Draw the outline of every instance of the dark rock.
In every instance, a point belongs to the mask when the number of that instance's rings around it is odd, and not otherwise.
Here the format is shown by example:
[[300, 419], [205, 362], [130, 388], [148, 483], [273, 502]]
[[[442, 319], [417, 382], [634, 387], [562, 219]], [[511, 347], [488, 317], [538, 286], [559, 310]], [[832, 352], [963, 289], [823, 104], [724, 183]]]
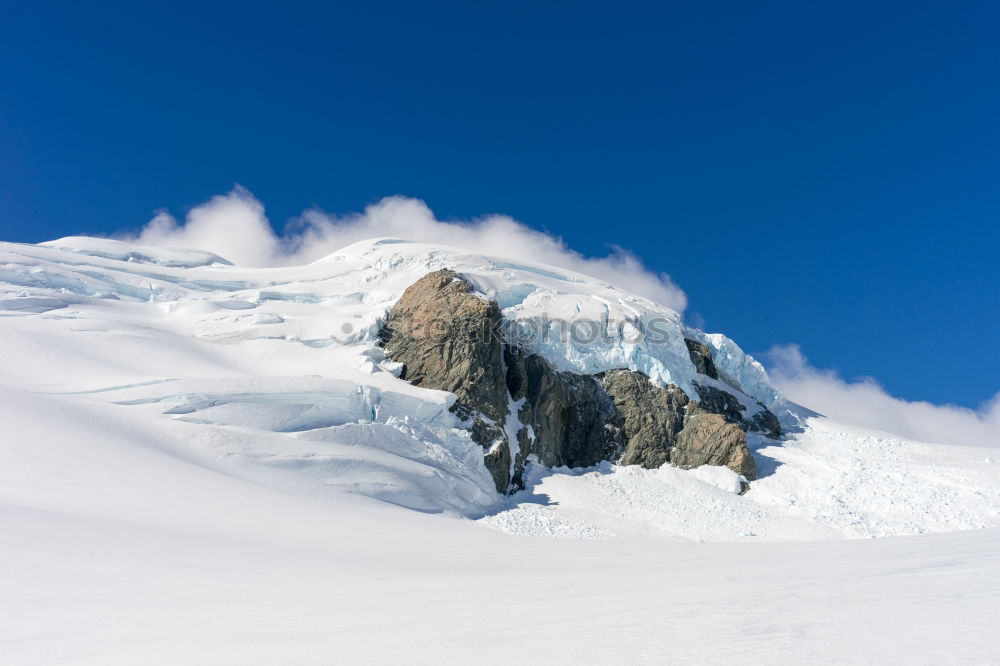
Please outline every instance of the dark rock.
[[[493, 479], [498, 492], [505, 493], [511, 488], [512, 482], [510, 473], [511, 467], [511, 450], [505, 439], [501, 439], [484, 454], [484, 463]], [[519, 478], [515, 485], [520, 486]]]
[[[695, 387], [699, 395], [699, 400], [691, 403], [687, 413], [711, 413], [720, 414], [727, 422], [737, 424], [745, 431], [760, 431], [776, 439], [781, 433], [780, 423], [775, 415], [761, 405], [762, 410], [748, 420], [744, 416], [745, 409], [737, 398], [729, 392], [713, 387], [700, 385], [696, 383]], [[714, 379], [719, 379], [718, 371], [714, 363], [711, 350], [706, 344], [689, 339], [685, 339], [690, 358], [698, 372]]]
[[688, 408], [688, 414], [703, 413], [720, 414], [727, 422], [737, 424], [743, 431], [760, 431], [773, 438], [779, 437], [781, 433], [780, 423], [775, 415], [758, 402], [760, 410], [749, 419], [744, 416], [745, 409], [739, 400], [732, 394], [714, 387], [700, 385], [696, 383], [695, 387], [699, 395], [699, 400], [691, 403]]
[[728, 422], [742, 425], [744, 421], [743, 416], [744, 408], [738, 399], [732, 394], [711, 386], [702, 386], [696, 383], [695, 387], [700, 399], [692, 402], [688, 409], [689, 413], [706, 413], [719, 414]]
[[620, 465], [638, 464], [646, 468], [656, 468], [668, 461], [678, 433], [682, 427], [688, 398], [677, 386], [659, 387], [653, 384], [646, 375], [632, 370], [614, 370], [604, 374], [604, 387], [613, 400], [617, 413], [616, 426], [620, 427], [626, 441], [624, 453], [618, 461]]
[[519, 348], [508, 346], [505, 351], [507, 370], [507, 387], [514, 400], [526, 399], [519, 417], [522, 424], [530, 427], [535, 437], [521, 446], [523, 455], [535, 454], [543, 465], [577, 467], [594, 465], [601, 461], [614, 458], [621, 447], [614, 431], [606, 427], [615, 418], [615, 406], [597, 378], [569, 372], [558, 372], [544, 359], [537, 355], [525, 355]]
[[769, 437], [776, 439], [780, 437], [782, 432], [780, 422], [775, 415], [761, 404], [758, 405], [763, 409], [754, 415], [751, 420], [750, 430], [763, 432]]
[[704, 374], [714, 379], [718, 379], [718, 373], [712, 357], [711, 350], [706, 344], [689, 339], [684, 339], [685, 343], [688, 349], [690, 358], [699, 373]]

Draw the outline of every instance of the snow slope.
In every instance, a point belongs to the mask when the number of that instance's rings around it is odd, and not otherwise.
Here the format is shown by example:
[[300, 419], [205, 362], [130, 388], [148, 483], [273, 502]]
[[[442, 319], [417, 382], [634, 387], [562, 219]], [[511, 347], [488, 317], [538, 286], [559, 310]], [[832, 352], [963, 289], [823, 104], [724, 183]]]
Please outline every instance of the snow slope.
[[505, 532], [578, 538], [606, 538], [631, 533], [704, 541], [778, 541], [865, 538], [978, 529], [1000, 526], [1000, 469], [991, 450], [914, 442], [813, 417], [804, 431], [778, 443], [757, 437], [754, 453], [762, 477], [741, 497], [738, 476], [726, 468], [702, 468], [686, 471], [667, 466], [654, 470], [605, 464], [591, 469], [554, 471], [534, 466], [531, 471], [531, 487], [506, 500], [506, 506], [481, 519], [484, 524]]
[[[662, 321], [676, 335], [696, 336], [712, 346], [722, 371], [747, 394], [795, 420], [758, 365], [728, 339], [687, 329], [675, 313], [584, 276], [443, 248], [381, 240], [358, 244], [308, 266], [249, 271], [206, 253], [140, 248], [108, 240], [72, 238], [41, 245], [0, 244], [0, 620], [0, 663], [358, 663], [728, 661], [753, 653], [755, 663], [996, 662], [1000, 652], [991, 619], [1000, 608], [1000, 469], [989, 450], [914, 442], [809, 417], [786, 441], [752, 440], [761, 477], [743, 497], [733, 474], [724, 468], [642, 470], [605, 465], [587, 470], [530, 469], [530, 489], [508, 499], [497, 496], [476, 446], [448, 411], [453, 395], [409, 386], [373, 344], [381, 319], [403, 289], [429, 270], [452, 267], [500, 302], [510, 320], [589, 316], [608, 324]], [[535, 340], [536, 350], [561, 367], [587, 372], [627, 365], [689, 389], [694, 372], [683, 345], [631, 343], [612, 338], [584, 344], [568, 339]]]

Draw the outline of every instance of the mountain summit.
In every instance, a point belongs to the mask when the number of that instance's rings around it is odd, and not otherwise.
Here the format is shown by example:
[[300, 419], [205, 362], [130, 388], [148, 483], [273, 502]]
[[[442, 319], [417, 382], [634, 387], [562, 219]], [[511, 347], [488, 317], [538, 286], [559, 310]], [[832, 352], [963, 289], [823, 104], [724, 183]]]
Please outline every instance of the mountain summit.
[[[144, 247], [112, 240], [76, 237], [35, 245], [0, 243], [0, 318], [5, 357], [3, 379], [11, 394], [50, 414], [90, 413], [85, 428], [115, 442], [115, 428], [142, 432], [125, 450], [154, 449], [179, 461], [296, 495], [334, 500], [347, 493], [424, 512], [458, 514], [503, 531], [608, 537], [631, 531], [712, 540], [837, 538], [951, 530], [994, 524], [1000, 501], [991, 466], [971, 469], [953, 464], [953, 449], [935, 448], [831, 423], [790, 404], [770, 384], [762, 366], [724, 335], [705, 333], [684, 323], [679, 313], [597, 279], [562, 269], [455, 248], [383, 238], [357, 243], [307, 265], [257, 270], [233, 265], [223, 257], [205, 252]], [[25, 426], [33, 438], [47, 443], [43, 421]], [[100, 458], [84, 456], [82, 464], [103, 475]], [[917, 462], [931, 455], [934, 467]]]

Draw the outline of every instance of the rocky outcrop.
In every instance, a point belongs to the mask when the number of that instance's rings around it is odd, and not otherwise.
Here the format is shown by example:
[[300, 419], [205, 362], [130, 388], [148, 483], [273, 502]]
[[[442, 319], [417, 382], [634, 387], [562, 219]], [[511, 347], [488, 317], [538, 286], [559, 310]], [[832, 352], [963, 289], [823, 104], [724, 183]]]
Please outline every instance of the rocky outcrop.
[[643, 374], [629, 370], [614, 370], [605, 374], [603, 380], [604, 388], [613, 400], [617, 411], [617, 418], [625, 439], [624, 452], [618, 462], [623, 465], [637, 464], [647, 468], [656, 468], [668, 462], [678, 434], [684, 426], [685, 408], [689, 401], [685, 393], [675, 386], [663, 387], [656, 386]]
[[686, 338], [684, 341], [688, 349], [690, 358], [698, 372], [707, 376], [713, 379], [718, 379], [718, 373], [713, 360], [710, 348], [705, 344]]
[[[734, 395], [724, 390], [703, 383], [696, 383], [699, 400], [691, 403], [689, 413], [712, 413], [722, 415], [727, 422], [737, 424], [744, 431], [760, 431], [775, 439], [781, 435], [780, 423], [775, 415], [758, 402], [759, 409], [748, 418], [743, 413], [747, 410]], [[691, 339], [684, 339], [691, 360], [698, 372], [714, 380], [721, 379], [713, 360], [710, 346]]]
[[736, 424], [727, 422], [721, 415], [701, 412], [691, 415], [686, 418], [684, 427], [678, 435], [676, 445], [671, 452], [671, 462], [679, 467], [689, 468], [704, 465], [716, 465], [729, 467], [749, 480], [756, 479], [756, 470], [754, 461], [747, 447], [745, 434]]
[[[640, 372], [623, 368], [592, 376], [556, 370], [547, 360], [501, 340], [502, 317], [497, 304], [475, 293], [471, 284], [452, 271], [440, 270], [426, 275], [408, 288], [390, 311], [379, 337], [388, 357], [403, 364], [402, 378], [424, 387], [450, 391], [458, 397], [452, 410], [468, 424], [473, 440], [485, 448], [484, 461], [501, 493], [519, 487], [521, 472], [530, 455], [546, 466], [585, 467], [607, 460], [654, 469], [668, 462], [679, 466], [724, 465], [752, 481], [755, 477], [754, 461], [748, 449], [745, 430], [760, 430], [776, 437], [781, 429], [775, 416], [762, 407], [749, 418], [744, 417], [745, 407], [734, 395], [706, 381], [697, 386], [698, 400], [691, 400], [678, 386], [658, 386]], [[710, 380], [720, 379], [708, 345], [685, 339], [693, 365]], [[517, 413], [510, 413], [510, 405], [517, 405]], [[509, 440], [516, 428], [516, 441]]]
[[402, 378], [414, 384], [453, 392], [461, 404], [498, 422], [502, 421], [507, 409], [500, 337], [502, 318], [497, 304], [474, 294], [470, 284], [450, 270], [441, 270], [426, 275], [408, 288], [392, 309], [380, 333], [380, 339], [388, 357], [403, 363]]
[[[647, 468], [656, 468], [667, 462], [684, 467], [695, 467], [706, 464], [726, 466], [752, 481], [756, 478], [755, 464], [747, 446], [744, 430], [737, 424], [740, 413], [736, 408], [740, 402], [734, 397], [720, 391], [729, 401], [714, 394], [711, 401], [690, 401], [684, 392], [675, 386], [658, 387], [643, 374], [630, 370], [615, 370], [606, 374], [604, 380], [605, 387], [614, 399], [627, 441], [624, 454], [617, 463], [622, 465], [637, 464]], [[717, 407], [726, 414], [711, 412]]]
[[469, 423], [473, 439], [487, 450], [486, 463], [500, 490], [507, 490], [511, 458], [503, 428], [508, 409], [500, 333], [502, 320], [498, 305], [475, 294], [470, 284], [451, 270], [440, 270], [425, 276], [407, 288], [391, 310], [378, 336], [387, 356], [403, 364], [400, 377], [418, 386], [448, 391], [458, 396], [452, 410]]
[[781, 435], [780, 423], [776, 417], [759, 402], [757, 406], [758, 410], [753, 415], [748, 417], [744, 414], [747, 410], [736, 396], [730, 393], [714, 387], [695, 384], [700, 400], [692, 401], [688, 409], [688, 413], [693, 415], [699, 413], [717, 414], [723, 417], [726, 422], [735, 424], [744, 431], [760, 431], [775, 439]]
[[759, 403], [760, 410], [752, 416], [749, 422], [749, 430], [763, 432], [769, 437], [776, 439], [781, 436], [782, 430], [780, 422], [776, 415]]
[[523, 462], [521, 462], [516, 472], [512, 472], [512, 451], [506, 436], [503, 432], [492, 432], [484, 439], [476, 439], [474, 425], [473, 434], [473, 439], [481, 443], [485, 439], [491, 443], [484, 455], [484, 464], [493, 479], [497, 492], [506, 493], [511, 489], [512, 484], [519, 487], [521, 485], [520, 478], [520, 471], [523, 467]]
[[519, 420], [531, 434], [518, 443], [522, 457], [534, 454], [543, 465], [577, 467], [594, 465], [603, 460], [614, 459], [622, 447], [613, 426], [616, 414], [615, 406], [596, 377], [556, 371], [545, 359], [537, 355], [526, 355], [518, 347], [508, 346], [505, 351], [507, 370], [507, 386], [513, 400], [517, 402], [523, 401], [519, 414]]
[[744, 424], [743, 414], [745, 410], [741, 403], [734, 395], [711, 386], [703, 386], [697, 383], [695, 386], [699, 399], [691, 403], [689, 410], [692, 414], [697, 413], [709, 413], [721, 415], [728, 423]]

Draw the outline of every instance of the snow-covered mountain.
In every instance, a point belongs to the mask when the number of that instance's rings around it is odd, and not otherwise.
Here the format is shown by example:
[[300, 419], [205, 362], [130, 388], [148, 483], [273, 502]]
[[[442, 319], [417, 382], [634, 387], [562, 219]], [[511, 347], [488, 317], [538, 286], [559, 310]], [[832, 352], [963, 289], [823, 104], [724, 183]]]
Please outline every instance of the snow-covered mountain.
[[[210, 253], [139, 247], [112, 240], [76, 237], [37, 245], [0, 245], [0, 313], [4, 314], [5, 384], [16, 390], [139, 423], [177, 457], [262, 484], [329, 498], [344, 490], [423, 511], [453, 511], [505, 529], [536, 531], [550, 516], [560, 531], [571, 512], [563, 501], [556, 510], [499, 496], [483, 463], [483, 451], [452, 407], [456, 396], [400, 380], [401, 364], [387, 358], [378, 338], [390, 310], [407, 288], [430, 273], [448, 268], [472, 284], [475, 297], [496, 302], [515, 342], [560, 370], [586, 376], [622, 368], [642, 372], [655, 384], [677, 386], [694, 401], [701, 386], [718, 386], [734, 395], [751, 414], [766, 406], [792, 432], [781, 442], [753, 430], [746, 435], [762, 473], [745, 497], [730, 496], [741, 488], [737, 475], [723, 468], [645, 470], [610, 466], [554, 473], [536, 464], [528, 475], [554, 490], [566, 484], [597, 496], [588, 501], [612, 511], [594, 522], [615, 531], [616, 512], [629, 530], [637, 515], [652, 512], [653, 529], [685, 538], [810, 538], [835, 535], [864, 536], [983, 527], [996, 521], [1000, 497], [987, 453], [923, 446], [888, 437], [850, 435], [851, 429], [805, 416], [769, 385], [764, 368], [723, 335], [707, 335], [684, 324], [676, 312], [581, 274], [448, 248], [383, 238], [355, 244], [304, 267], [241, 269]], [[720, 501], [734, 517], [725, 528], [714, 518], [711, 533], [669, 527], [678, 517], [688, 524], [710, 518], [703, 507]], [[714, 379], [699, 373], [685, 340], [704, 342], [717, 369]], [[657, 497], [618, 508], [604, 496], [618, 486]], [[687, 486], [696, 489], [689, 509], [674, 495]], [[981, 469], [949, 465], [956, 455]], [[517, 522], [530, 513], [527, 527]]]
[[[978, 577], [981, 590], [999, 591], [995, 528], [1000, 524], [1000, 468], [986, 449], [917, 442], [835, 423], [789, 403], [769, 383], [764, 368], [727, 337], [693, 329], [675, 312], [582, 274], [454, 248], [380, 239], [358, 243], [306, 266], [248, 270], [206, 252], [139, 247], [112, 240], [76, 237], [35, 245], [0, 243], [0, 439], [0, 501], [7, 543], [0, 543], [8, 610], [18, 615], [3, 641], [20, 662], [64, 661], [69, 649], [80, 663], [176, 661], [273, 663], [294, 652], [294, 662], [328, 663], [330, 655], [391, 661], [407, 656], [418, 638], [448, 656], [505, 662], [526, 648], [537, 658], [620, 654], [659, 661], [664, 647], [655, 639], [624, 642], [607, 634], [626, 627], [632, 635], [678, 621], [660, 593], [692, 594], [685, 579], [742, 571], [727, 587], [708, 581], [708, 596], [762, 612], [741, 618], [744, 628], [765, 635], [775, 614], [814, 630], [808, 611], [826, 608], [822, 593], [804, 607], [766, 603], [765, 589], [738, 578], [817, 575], [792, 563], [804, 554], [849, 581], [847, 559], [861, 547], [828, 543], [846, 538], [980, 530], [966, 535], [930, 536], [869, 550], [857, 572], [943, 569], [960, 586]], [[623, 370], [678, 391], [669, 399], [709, 409], [748, 452], [755, 479], [733, 464], [689, 457], [684, 465], [616, 465], [640, 437], [627, 416], [594, 422], [613, 452], [585, 467], [553, 466], [561, 452], [540, 446], [549, 407], [509, 386], [512, 360], [501, 358], [502, 414], [473, 413], [495, 427], [493, 446], [477, 434], [456, 393], [422, 386], [383, 335], [407, 290], [427, 274], [451, 270], [470, 297], [495, 305], [521, 356], [543, 360], [551, 376], [590, 377], [611, 412], [634, 410], [605, 378]], [[614, 557], [649, 581], [650, 591], [610, 597], [586, 591], [578, 603], [559, 603], [577, 581], [597, 576]], [[760, 571], [745, 571], [748, 552], [675, 542], [822, 541], [826, 543], [760, 550]], [[544, 635], [583, 622], [598, 630], [555, 654]], [[520, 622], [517, 598], [559, 588], [540, 616]], [[972, 630], [992, 601], [949, 607]], [[708, 662], [746, 648], [734, 636], [700, 653]], [[760, 662], [781, 658], [785, 638], [772, 636]], [[495, 600], [474, 628], [462, 625], [470, 608]], [[848, 630], [860, 616], [830, 612], [828, 626]], [[244, 602], [258, 614], [243, 625], [231, 615]], [[247, 590], [250, 579], [277, 602], [275, 609]], [[501, 480], [488, 456], [507, 446]], [[869, 643], [867, 654], [892, 654], [889, 640]], [[679, 439], [695, 409], [675, 413]], [[905, 600], [907, 591], [886, 580], [882, 592]], [[510, 534], [587, 539], [579, 541], [532, 540]], [[149, 605], [149, 621], [124, 611]], [[832, 587], [856, 602], [867, 593]], [[781, 428], [754, 427], [770, 414]], [[51, 622], [60, 640], [41, 641]], [[324, 622], [341, 625], [333, 642]], [[706, 392], [727, 398], [710, 408]], [[386, 641], [392, 623], [408, 624]], [[832, 659], [857, 655], [847, 646]], [[707, 600], [698, 613], [718, 613]], [[176, 643], [188, 631], [189, 647]]]

